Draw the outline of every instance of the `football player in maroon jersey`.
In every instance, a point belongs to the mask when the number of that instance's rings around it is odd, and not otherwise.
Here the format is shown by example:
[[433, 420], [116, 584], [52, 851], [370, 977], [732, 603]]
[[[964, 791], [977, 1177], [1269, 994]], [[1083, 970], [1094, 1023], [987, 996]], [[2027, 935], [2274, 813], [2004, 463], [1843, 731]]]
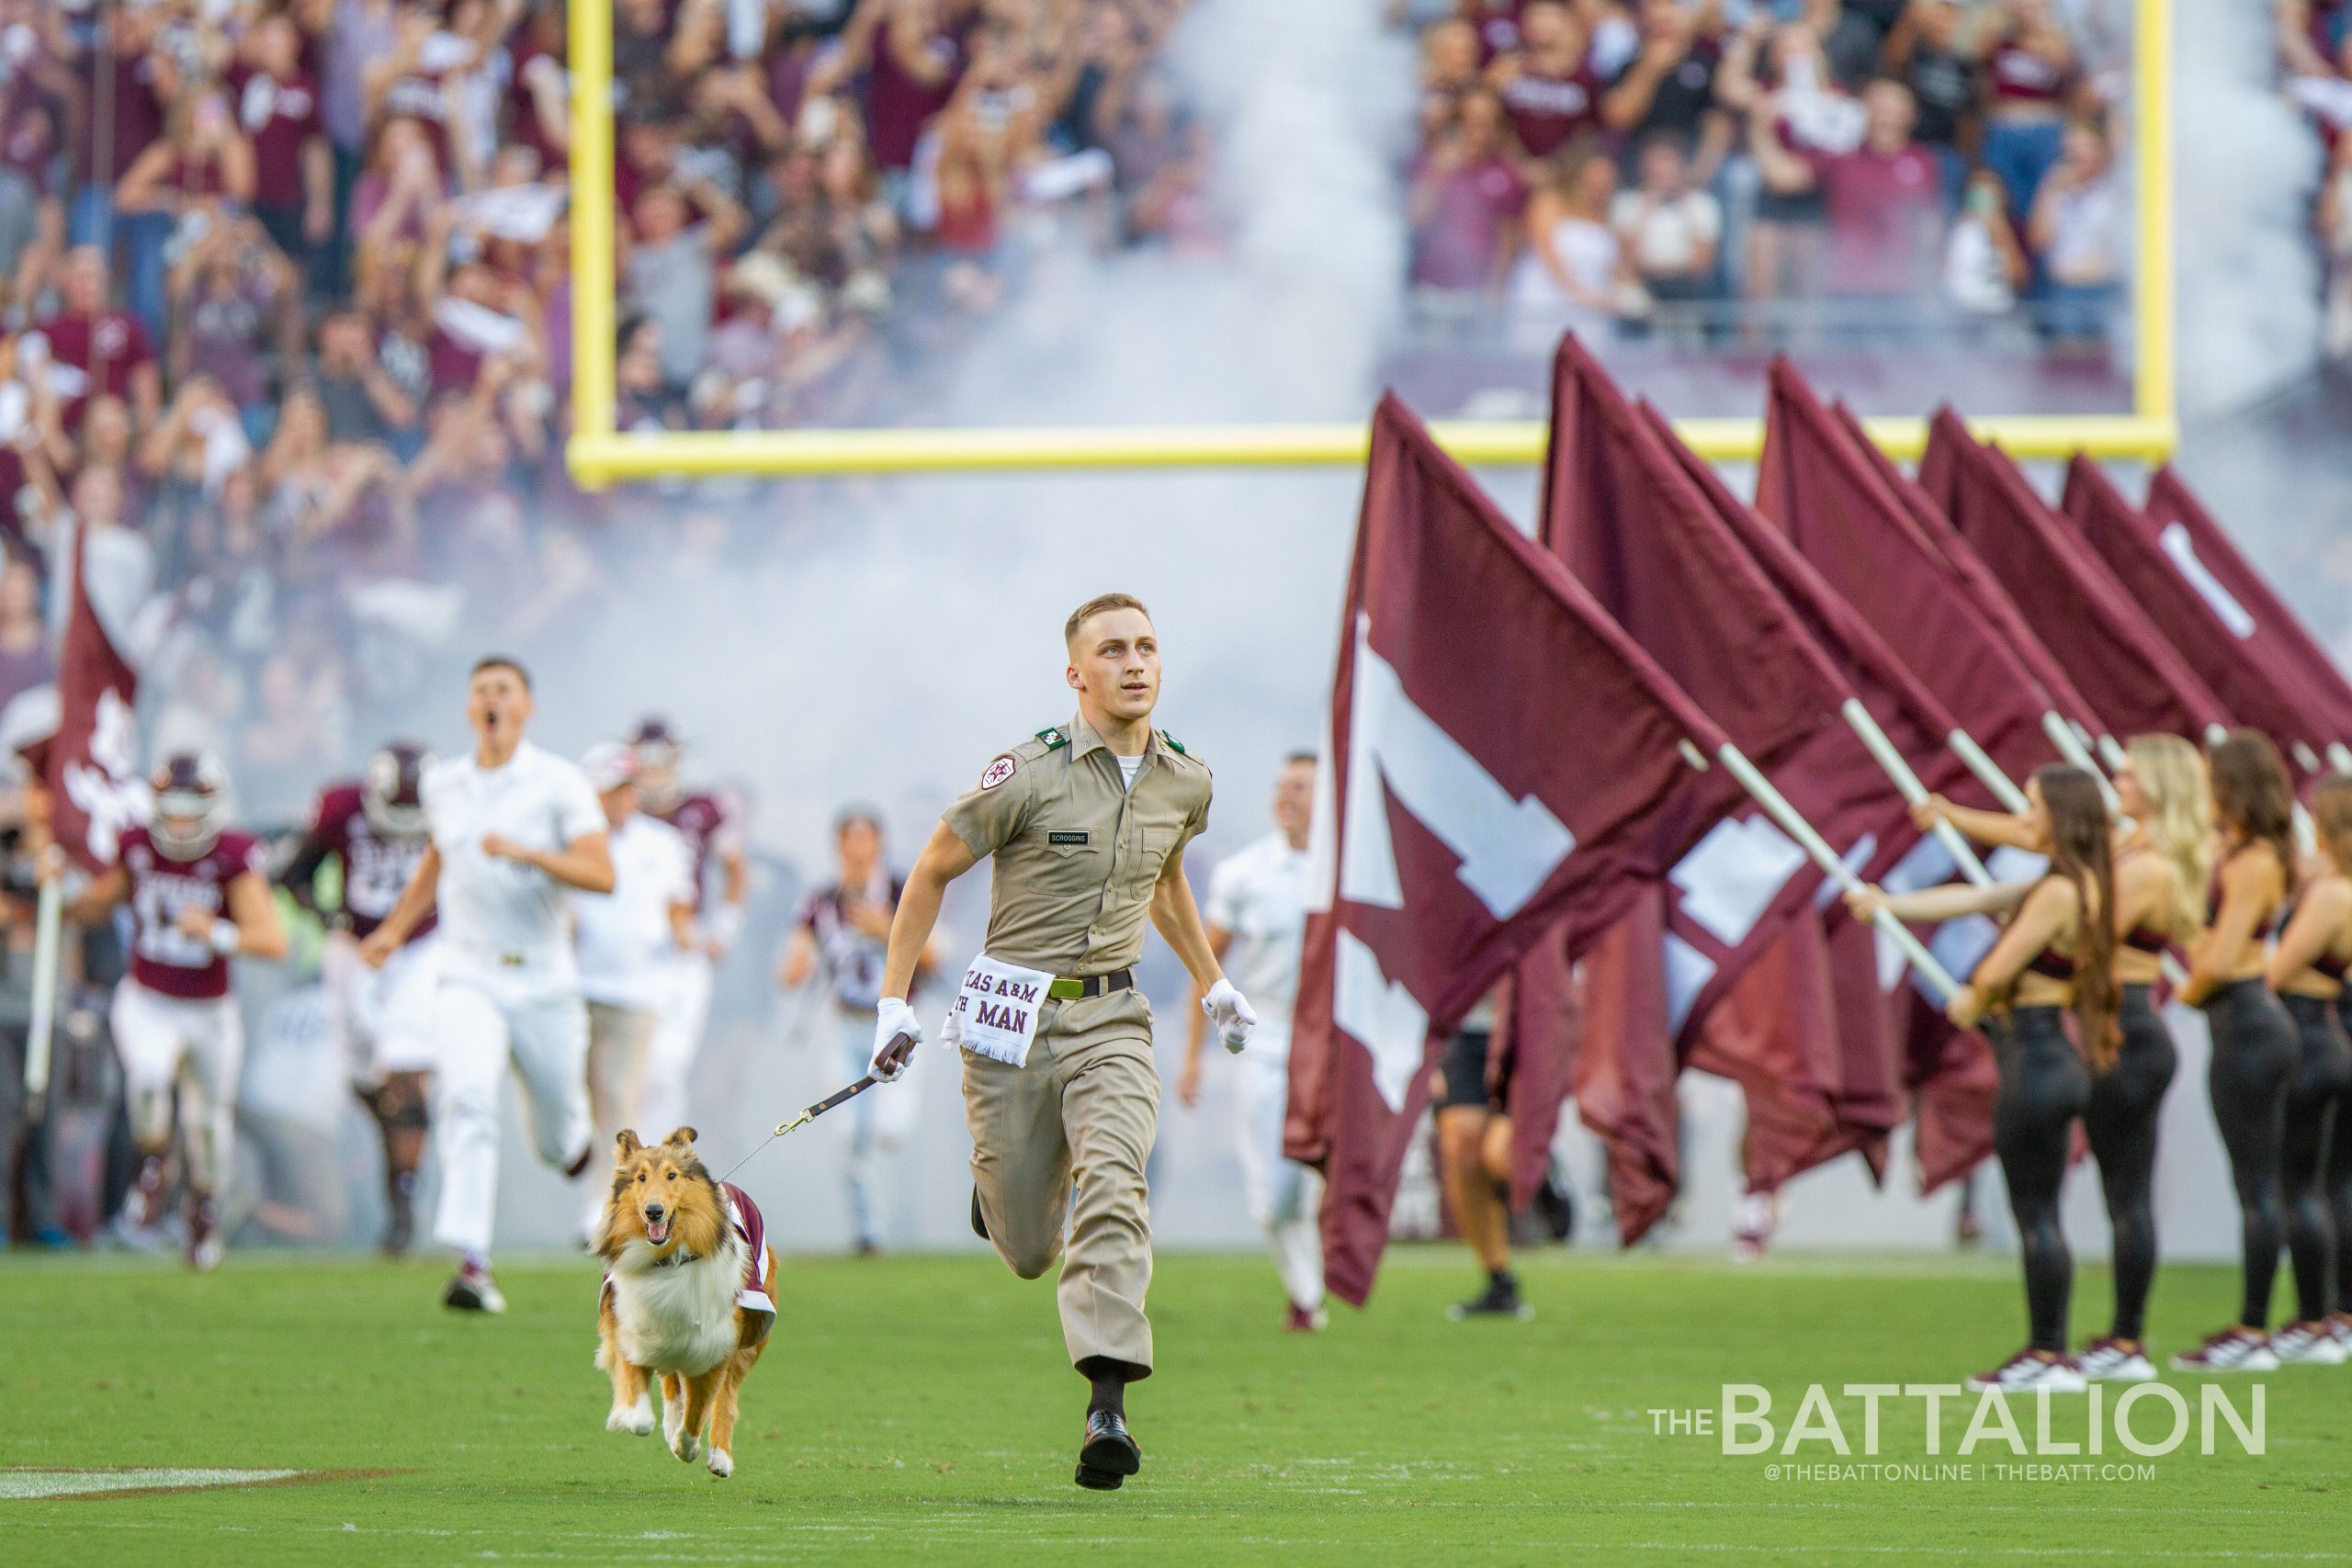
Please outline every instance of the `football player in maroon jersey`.
[[[406, 1252], [413, 1233], [413, 1198], [428, 1128], [429, 1079], [434, 1065], [435, 922], [428, 915], [380, 970], [360, 962], [358, 946], [388, 915], [422, 859], [428, 840], [422, 800], [422, 778], [432, 759], [415, 741], [394, 740], [375, 752], [362, 779], [328, 784], [320, 793], [305, 839], [279, 879], [297, 902], [320, 918], [329, 933], [321, 965], [333, 1026], [352, 1066], [355, 1089], [378, 1123], [383, 1144], [389, 1221], [382, 1246], [388, 1256]], [[339, 908], [321, 908], [317, 874], [329, 860], [336, 863], [341, 889]]]
[[[637, 781], [639, 809], [676, 829], [685, 839], [692, 859], [695, 934], [695, 945], [668, 960], [664, 999], [649, 1049], [639, 1115], [645, 1125], [673, 1125], [688, 1120], [684, 1086], [701, 1043], [710, 1004], [715, 970], [742, 934], [748, 887], [748, 859], [736, 807], [714, 791], [688, 790], [680, 782], [678, 765], [684, 748], [675, 729], [662, 717], [644, 718], [628, 742], [639, 760]], [[717, 862], [717, 899], [711, 897], [712, 863]]]
[[[224, 1185], [233, 1145], [233, 1115], [243, 1046], [242, 1022], [231, 987], [230, 959], [241, 955], [277, 961], [285, 955], [288, 942], [269, 888], [266, 849], [255, 836], [225, 826], [224, 778], [214, 759], [182, 753], [170, 757], [152, 776], [155, 809], [150, 826], [127, 828], [120, 837], [118, 861], [67, 906], [65, 919], [88, 925], [127, 902], [133, 916], [130, 969], [112, 1000], [111, 1031], [124, 1071], [131, 1129], [142, 1154], [139, 1174], [119, 1224], [134, 1241], [151, 1238], [160, 1216], [175, 1092], [184, 1135], [189, 1264], [201, 1270], [216, 1266], [223, 1247], [213, 1194]], [[53, 850], [43, 858], [43, 876], [62, 874], [62, 856]]]

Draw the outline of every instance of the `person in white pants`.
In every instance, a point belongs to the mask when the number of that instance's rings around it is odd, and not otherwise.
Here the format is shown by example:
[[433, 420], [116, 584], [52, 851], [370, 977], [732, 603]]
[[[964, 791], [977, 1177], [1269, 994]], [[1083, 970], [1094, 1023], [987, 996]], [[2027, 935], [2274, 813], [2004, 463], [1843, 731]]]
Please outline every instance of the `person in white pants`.
[[495, 655], [479, 661], [472, 671], [468, 715], [478, 742], [472, 754], [437, 761], [426, 775], [423, 795], [431, 843], [394, 908], [360, 946], [364, 961], [380, 967], [424, 916], [438, 911], [443, 952], [435, 1013], [441, 1046], [434, 1126], [442, 1179], [435, 1239], [458, 1253], [461, 1266], [443, 1296], [452, 1308], [496, 1313], [505, 1308], [489, 1267], [498, 1171], [499, 1076], [510, 1064], [524, 1089], [534, 1145], [541, 1159], [576, 1179], [594, 1153], [586, 1079], [587, 1021], [567, 923], [569, 892], [609, 893], [616, 884], [605, 816], [593, 786], [579, 768], [523, 739], [534, 708], [528, 676], [515, 660]]
[[[1272, 795], [1276, 830], [1244, 847], [1216, 867], [1204, 911], [1212, 947], [1261, 1012], [1260, 1021], [1240, 1055], [1237, 1124], [1239, 1163], [1251, 1215], [1266, 1235], [1289, 1301], [1285, 1327], [1310, 1332], [1324, 1326], [1322, 1263], [1317, 1223], [1321, 1180], [1312, 1169], [1283, 1157], [1292, 1016], [1297, 986], [1308, 874], [1307, 839], [1317, 764], [1314, 753], [1297, 753], [1284, 761]], [[1201, 1088], [1206, 1021], [1195, 996], [1178, 1096], [1187, 1108], [1196, 1105]]]
[[726, 791], [685, 788], [678, 772], [686, 747], [677, 730], [666, 719], [650, 716], [639, 724], [627, 742], [638, 762], [637, 790], [640, 810], [681, 833], [690, 858], [695, 941], [665, 960], [663, 989], [649, 1049], [639, 1111], [648, 1125], [658, 1130], [688, 1121], [687, 1086], [708, 1022], [716, 972], [742, 933], [749, 886], [749, 863], [741, 801]]
[[[626, 746], [605, 742], [591, 749], [581, 762], [600, 796], [616, 881], [611, 894], [583, 894], [573, 898], [576, 948], [589, 1026], [588, 1083], [596, 1144], [608, 1148], [623, 1128], [657, 1141], [675, 1123], [653, 1120], [643, 1105], [649, 1048], [663, 998], [669, 960], [694, 942], [691, 862], [685, 840], [674, 829], [638, 808], [635, 754]], [[590, 1181], [582, 1233], [592, 1236], [602, 1220], [608, 1194], [603, 1181]]]
[[[888, 932], [904, 885], [887, 867], [880, 818], [870, 807], [852, 807], [840, 817], [836, 828], [839, 876], [834, 883], [810, 890], [800, 903], [777, 978], [784, 988], [796, 991], [821, 975], [830, 996], [836, 1072], [844, 1085], [865, 1076], [870, 1060]], [[852, 1117], [844, 1168], [854, 1248], [861, 1257], [880, 1252], [883, 1243], [886, 1172], [910, 1134], [919, 1103], [911, 1094], [863, 1094], [843, 1109]], [[917, 969], [919, 980], [935, 968], [935, 943], [928, 945]]]
[[[266, 849], [257, 838], [225, 825], [225, 781], [215, 759], [182, 753], [170, 758], [153, 775], [152, 822], [123, 830], [116, 860], [65, 908], [64, 919], [81, 926], [95, 923], [127, 903], [133, 922], [130, 970], [115, 992], [109, 1024], [123, 1072], [128, 1117], [142, 1159], [117, 1230], [133, 1246], [152, 1246], [164, 1203], [166, 1159], [176, 1118], [182, 1137], [187, 1204], [187, 1262], [201, 1271], [218, 1266], [224, 1246], [215, 1195], [226, 1190], [244, 1038], [230, 966], [234, 957], [282, 958], [287, 940], [268, 888]], [[45, 880], [62, 874], [64, 855], [53, 843], [40, 857]]]

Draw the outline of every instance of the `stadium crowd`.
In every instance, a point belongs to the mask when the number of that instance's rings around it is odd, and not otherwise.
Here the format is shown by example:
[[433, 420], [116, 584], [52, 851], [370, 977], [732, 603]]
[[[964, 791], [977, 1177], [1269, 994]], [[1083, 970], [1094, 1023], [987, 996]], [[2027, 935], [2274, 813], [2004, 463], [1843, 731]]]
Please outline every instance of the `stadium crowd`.
[[[771, 520], [753, 532], [669, 489], [585, 495], [562, 467], [571, 392], [566, 9], [561, 0], [0, 0], [0, 705], [51, 680], [69, 559], [79, 537], [141, 673], [141, 756], [217, 756], [240, 823], [283, 832], [302, 820], [322, 781], [353, 772], [486, 642], [548, 651], [636, 581], [703, 570], [763, 546]], [[1208, 246], [1203, 136], [1157, 60], [1185, 0], [622, 0], [614, 21], [622, 426], [727, 428], [885, 420], [918, 412], [928, 368], [1020, 286], [1023, 258], [1044, 244]], [[338, 1212], [317, 1181], [288, 1234], [335, 1232]], [[21, 1016], [23, 974], [0, 981], [0, 1030]], [[103, 998], [74, 1011], [86, 1041], [104, 1036]], [[297, 1006], [266, 1039], [322, 1027]], [[61, 1106], [50, 1132], [72, 1145], [74, 1112]], [[119, 971], [101, 942], [87, 972]]]
[[[565, 11], [560, 0], [105, 0], [92, 7], [5, 0], [0, 21], [0, 521], [10, 569], [0, 592], [0, 702], [47, 677], [35, 620], [40, 587], [78, 521], [139, 591], [172, 606], [145, 702], [155, 748], [214, 751], [226, 761], [246, 820], [284, 821], [416, 692], [453, 630], [518, 645], [593, 608], [634, 570], [628, 515], [676, 497], [586, 498], [561, 464], [570, 394]], [[1206, 234], [1199, 136], [1153, 61], [1183, 0], [624, 0], [615, 22], [622, 426], [734, 428], [884, 418], [920, 388], [899, 367], [935, 356], [1017, 284], [1023, 246], [1078, 229], [1091, 244], [1186, 243]], [[727, 548], [725, 520], [702, 517], [669, 536], [689, 557]]]
[[1420, 139], [1408, 168], [1413, 284], [1424, 330], [1544, 347], [1566, 327], [1600, 342], [1636, 334], [1757, 346], [1917, 339], [1937, 321], [1967, 336], [2030, 333], [2056, 350], [2101, 355], [2129, 277], [2129, 197], [2116, 152], [2128, 82], [2128, 35], [2092, 0], [1461, 0], [1404, 8], [1419, 28]]

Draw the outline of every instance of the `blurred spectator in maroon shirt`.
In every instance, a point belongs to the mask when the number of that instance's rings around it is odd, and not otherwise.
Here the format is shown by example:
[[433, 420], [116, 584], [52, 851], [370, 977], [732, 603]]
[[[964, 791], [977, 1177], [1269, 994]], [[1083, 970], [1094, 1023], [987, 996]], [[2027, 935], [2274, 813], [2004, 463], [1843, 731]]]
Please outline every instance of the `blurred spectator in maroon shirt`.
[[169, 276], [173, 322], [167, 355], [175, 386], [190, 374], [209, 378], [240, 409], [253, 408], [262, 434], [273, 386], [290, 383], [301, 364], [301, 281], [293, 263], [275, 248], [254, 220], [239, 219], [213, 225], [183, 249]]
[[1483, 60], [1489, 62], [1499, 55], [1519, 48], [1521, 40], [1519, 18], [1522, 0], [1458, 0], [1457, 14], [1472, 27], [1478, 39]]
[[560, 168], [569, 155], [569, 79], [566, 51], [567, 7], [559, 0], [538, 0], [508, 44], [511, 73], [508, 87], [508, 141], [528, 147], [538, 154], [542, 169]]
[[1541, 162], [1563, 147], [1579, 132], [1599, 124], [1601, 84], [1589, 61], [1590, 39], [1586, 28], [1562, 0], [1532, 0], [1520, 14], [1521, 48], [1498, 56], [1488, 70], [1488, 81], [1498, 92], [1518, 144], [1531, 161]]
[[2014, 211], [2030, 212], [2042, 178], [2061, 155], [2064, 130], [2070, 109], [2081, 100], [2086, 85], [2074, 45], [2049, 0], [1992, 0], [1971, 18], [1981, 52], [1987, 98], [1981, 156], [2002, 180]]
[[1413, 236], [1412, 284], [1418, 288], [1451, 295], [1493, 296], [1511, 258], [1510, 239], [1528, 193], [1505, 144], [1508, 132], [1502, 103], [1495, 93], [1482, 88], [1463, 93], [1451, 123], [1417, 160], [1413, 170], [1408, 218]]
[[143, 152], [117, 185], [114, 202], [123, 213], [161, 212], [174, 219], [178, 241], [184, 244], [252, 204], [255, 188], [255, 164], [253, 144], [241, 130], [225, 96], [215, 87], [202, 87], [187, 94], [175, 105], [169, 118], [170, 135]]
[[180, 92], [182, 73], [174, 54], [157, 45], [167, 14], [164, 7], [115, 5], [105, 9], [105, 39], [75, 30], [63, 35], [78, 41], [74, 85], [81, 107], [74, 165], [77, 191], [69, 209], [68, 238], [72, 244], [100, 243], [124, 262], [128, 303], [153, 340], [164, 329], [164, 250], [173, 228], [173, 217], [165, 212], [121, 212], [115, 205], [116, 185], [165, 132], [165, 107]]
[[152, 342], [140, 320], [108, 302], [109, 270], [104, 252], [93, 244], [70, 252], [63, 265], [61, 308], [37, 323], [45, 345], [51, 388], [59, 396], [67, 429], [78, 428], [87, 396], [96, 391], [129, 399], [141, 427], [153, 423], [161, 408], [161, 382]]
[[313, 248], [328, 240], [334, 220], [333, 155], [325, 132], [317, 83], [302, 64], [302, 39], [291, 17], [282, 13], [264, 17], [248, 39], [243, 60], [232, 68], [228, 80], [235, 94], [239, 123], [252, 140], [254, 164], [252, 211], [278, 248], [307, 275]]
[[1767, 135], [1751, 141], [1766, 187], [1781, 193], [1820, 191], [1826, 217], [1826, 285], [1837, 295], [1888, 298], [1917, 296], [1932, 277], [1932, 260], [1940, 256], [1943, 211], [1940, 172], [1932, 155], [1910, 139], [1916, 111], [1908, 88], [1888, 77], [1871, 82], [1864, 94], [1865, 132], [1860, 145], [1849, 152], [1797, 152]]
[[478, 41], [443, 27], [435, 7], [411, 3], [399, 11], [394, 49], [389, 56], [367, 62], [361, 68], [367, 122], [372, 130], [396, 118], [414, 121], [431, 145], [436, 167], [449, 175], [459, 187], [470, 187], [490, 150], [475, 146], [460, 99], [465, 78], [474, 69], [482, 51]]
[[926, 123], [949, 104], [967, 62], [962, 38], [949, 25], [942, 0], [862, 0], [843, 37], [843, 68], [865, 71], [865, 107], [870, 144], [886, 180], [905, 176]]
[[412, 266], [414, 252], [433, 232], [447, 201], [442, 175], [425, 130], [415, 120], [404, 118], [389, 122], [378, 137], [368, 171], [359, 177], [352, 192], [349, 215], [355, 253], [354, 283], [363, 292], [370, 287], [371, 274], [382, 269]]

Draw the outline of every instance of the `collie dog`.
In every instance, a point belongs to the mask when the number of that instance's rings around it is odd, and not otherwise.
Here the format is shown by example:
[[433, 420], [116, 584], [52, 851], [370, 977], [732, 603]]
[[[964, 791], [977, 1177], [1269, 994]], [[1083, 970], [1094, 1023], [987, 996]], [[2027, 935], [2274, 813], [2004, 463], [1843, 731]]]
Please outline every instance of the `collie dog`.
[[691, 1463], [707, 1446], [707, 1466], [716, 1478], [729, 1477], [740, 1386], [758, 1360], [775, 1318], [775, 1256], [764, 1244], [763, 1223], [747, 1193], [712, 1179], [693, 1147], [696, 1130], [681, 1126], [658, 1145], [643, 1145], [632, 1130], [619, 1132], [611, 1189], [594, 1244], [606, 1269], [597, 1308], [600, 1343], [594, 1363], [610, 1375], [614, 1395], [606, 1430], [648, 1436], [653, 1428], [650, 1385], [660, 1379], [664, 1435], [674, 1456]]

